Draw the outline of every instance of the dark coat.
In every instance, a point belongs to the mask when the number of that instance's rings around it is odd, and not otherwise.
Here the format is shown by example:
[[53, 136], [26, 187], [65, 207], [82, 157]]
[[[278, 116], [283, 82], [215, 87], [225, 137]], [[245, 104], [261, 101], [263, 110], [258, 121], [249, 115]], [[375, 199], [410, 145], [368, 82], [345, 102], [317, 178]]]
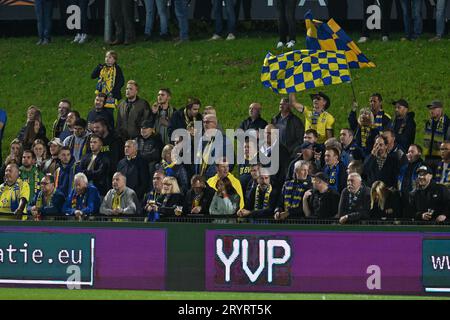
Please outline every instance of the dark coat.
[[386, 186], [395, 188], [397, 184], [397, 179], [399, 172], [399, 163], [395, 155], [391, 154], [388, 154], [385, 162], [380, 171], [376, 158], [372, 154], [364, 161], [364, 167], [363, 171], [367, 179], [367, 185], [370, 186], [377, 180], [384, 182]]
[[[117, 127], [116, 129], [119, 134], [126, 138], [133, 139], [140, 135], [140, 130], [142, 122], [149, 119], [151, 115], [151, 110], [149, 105], [147, 101], [138, 97], [134, 102], [129, 103], [127, 99], [121, 102], [118, 107], [117, 123]], [[129, 105], [131, 103], [130, 109], [128, 111]]]
[[340, 217], [347, 215], [348, 217], [348, 221], [351, 222], [367, 219], [369, 218], [370, 202], [371, 197], [370, 194], [370, 188], [363, 186], [361, 186], [360, 192], [358, 197], [351, 208], [349, 205], [349, 199], [350, 193], [346, 187], [342, 192], [340, 199], [338, 212]]
[[[186, 108], [183, 108], [173, 113], [172, 117], [169, 122], [168, 133], [169, 137], [171, 137], [173, 132], [177, 129], [186, 129], [186, 124], [184, 112]], [[202, 121], [202, 117], [200, 113], [199, 113], [193, 121]]]
[[432, 215], [432, 219], [436, 219], [440, 215], [444, 215], [449, 217], [450, 211], [450, 190], [444, 186], [431, 182], [427, 188], [423, 190], [417, 189], [411, 193], [411, 203], [417, 220], [422, 220], [422, 214], [426, 212], [430, 209], [434, 210]]
[[387, 197], [385, 202], [384, 209], [382, 209], [378, 206], [378, 202], [374, 201], [374, 207], [370, 211], [370, 219], [373, 220], [387, 219], [402, 218], [402, 208], [400, 194], [398, 191], [393, 191], [389, 190], [386, 196]]
[[87, 154], [81, 159], [79, 167], [81, 172], [83, 172], [91, 183], [96, 186], [100, 195], [104, 197], [110, 188], [111, 190], [111, 180], [109, 175], [110, 171], [110, 161], [106, 153], [100, 152], [94, 162], [94, 167], [90, 170], [88, 170], [89, 162], [90, 164], [93, 154], [91, 153]]
[[[295, 115], [291, 113], [288, 117], [287, 121], [286, 132], [286, 140], [284, 144], [287, 149], [289, 153], [289, 157], [291, 156], [295, 148], [303, 143], [303, 139], [305, 128], [303, 122]], [[271, 123], [275, 125], [281, 117], [281, 113], [278, 113], [274, 118], [273, 116]]]
[[117, 170], [126, 176], [127, 180], [127, 186], [135, 191], [140, 201], [142, 200], [145, 193], [149, 187], [150, 179], [148, 170], [148, 166], [144, 159], [138, 154], [134, 159], [130, 159], [125, 158], [120, 161], [117, 166]]
[[242, 122], [239, 127], [241, 129], [244, 131], [246, 131], [250, 129], [258, 130], [260, 129], [264, 129], [267, 125], [268, 124], [267, 121], [260, 117], [254, 120], [253, 121], [251, 117], [248, 117], [246, 120], [242, 121]]
[[316, 190], [313, 190], [312, 195], [308, 199], [308, 204], [311, 211], [311, 217], [319, 219], [326, 219], [333, 218], [337, 215], [338, 211], [340, 196], [335, 190], [329, 189], [326, 192], [322, 193]]
[[171, 216], [175, 216], [175, 210], [176, 206], [182, 206], [183, 204], [183, 195], [179, 193], [177, 194], [164, 194], [159, 197], [156, 202], [159, 208], [158, 209], [159, 214], [164, 217]]
[[415, 113], [409, 111], [404, 119], [400, 119], [396, 117], [393, 122], [393, 130], [394, 130], [397, 143], [399, 144], [404, 151], [407, 151], [410, 145], [414, 143], [415, 139], [416, 130]]
[[[215, 193], [214, 189], [213, 189], [207, 185], [206, 184], [206, 188], [203, 190], [203, 194], [200, 200], [200, 205], [202, 209], [201, 210], [199, 214], [208, 215], [209, 215], [209, 210], [212, 199]], [[195, 197], [195, 193], [191, 188], [187, 193], [185, 197], [183, 208], [183, 215], [187, 215], [191, 214], [191, 211], [193, 207], [194, 197]]]

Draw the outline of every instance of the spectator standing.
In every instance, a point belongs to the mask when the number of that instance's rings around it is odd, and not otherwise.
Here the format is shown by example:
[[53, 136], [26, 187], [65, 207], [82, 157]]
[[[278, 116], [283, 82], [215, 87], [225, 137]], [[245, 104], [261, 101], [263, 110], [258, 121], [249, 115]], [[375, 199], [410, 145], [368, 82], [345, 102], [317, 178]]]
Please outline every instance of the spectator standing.
[[129, 80], [127, 84], [126, 93], [126, 99], [122, 102], [120, 104], [118, 108], [117, 125], [117, 130], [122, 137], [129, 139], [135, 139], [140, 133], [140, 128], [143, 121], [150, 118], [150, 107], [147, 101], [138, 97], [139, 85], [133, 80]]
[[127, 45], [134, 43], [135, 39], [134, 14], [134, 0], [111, 0], [111, 15], [115, 28], [115, 40], [110, 45], [118, 45], [122, 44]]
[[235, 0], [213, 0], [213, 14], [215, 21], [215, 32], [210, 40], [217, 40], [221, 39], [221, 35], [223, 31], [223, 19], [222, 15], [223, 11], [222, 3], [225, 3], [225, 7], [227, 19], [227, 36], [226, 40], [234, 40], [235, 38], [236, 25], [235, 4]]
[[410, 145], [415, 142], [416, 124], [415, 119], [415, 112], [409, 112], [409, 105], [407, 101], [403, 99], [399, 99], [398, 101], [394, 101], [393, 104], [395, 107], [395, 117], [393, 121], [393, 129], [395, 134], [396, 142], [400, 145], [401, 149], [407, 151]]
[[423, 144], [425, 160], [429, 162], [435, 162], [439, 161], [440, 157], [440, 150], [439, 150], [441, 143], [445, 140], [450, 140], [450, 120], [446, 114], [444, 114], [442, 102], [435, 100], [430, 103], [427, 107], [429, 109], [430, 119], [426, 122], [425, 126], [424, 139], [424, 144]]
[[52, 26], [53, 6], [53, 0], [36, 0], [34, 4], [36, 14], [38, 34], [39, 40], [35, 45], [48, 45], [51, 41]]
[[[281, 49], [285, 45], [287, 49], [292, 49], [296, 43], [296, 28], [295, 13], [297, 2], [296, 0], [277, 0], [278, 24], [279, 36], [279, 40], [276, 47], [277, 49]], [[287, 40], [289, 36], [289, 41]]]
[[[118, 54], [114, 51], [107, 51], [105, 55], [105, 63], [97, 65], [97, 66], [93, 71], [91, 75], [91, 79], [98, 79], [97, 82], [95, 94], [102, 93], [106, 94], [106, 99], [104, 107], [111, 111], [111, 115], [114, 115], [114, 110], [122, 98], [121, 91], [124, 84], [124, 76], [122, 70], [118, 64]], [[113, 0], [116, 2], [121, 2], [121, 0]]]

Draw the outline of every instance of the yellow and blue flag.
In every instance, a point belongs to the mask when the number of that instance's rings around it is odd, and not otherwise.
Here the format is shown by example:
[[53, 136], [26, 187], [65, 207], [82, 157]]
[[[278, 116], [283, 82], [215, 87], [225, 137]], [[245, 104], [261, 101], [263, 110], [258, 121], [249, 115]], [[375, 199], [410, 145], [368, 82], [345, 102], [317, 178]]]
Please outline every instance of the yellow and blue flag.
[[297, 92], [322, 86], [342, 83], [351, 81], [349, 68], [344, 51], [303, 50], [297, 50], [290, 52], [275, 56], [269, 52], [265, 58], [261, 74], [261, 81], [264, 86], [271, 89], [276, 93], [284, 94]]
[[341, 50], [345, 51], [348, 64], [350, 68], [371, 68], [377, 66], [365, 56], [354, 42], [336, 22], [332, 18], [326, 23], [317, 20], [313, 20], [311, 9], [305, 15], [306, 30], [307, 29], [306, 41], [307, 49], [314, 50], [326, 50], [330, 51]]

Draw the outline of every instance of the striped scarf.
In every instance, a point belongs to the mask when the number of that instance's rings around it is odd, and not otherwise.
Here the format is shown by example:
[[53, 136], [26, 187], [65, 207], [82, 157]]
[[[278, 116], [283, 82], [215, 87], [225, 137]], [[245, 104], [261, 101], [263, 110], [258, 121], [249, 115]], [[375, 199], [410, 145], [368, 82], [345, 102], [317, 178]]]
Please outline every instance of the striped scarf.
[[438, 183], [442, 184], [448, 187], [450, 187], [450, 163], [448, 164], [446, 169], [444, 173], [444, 162], [440, 162], [437, 167], [437, 168], [434, 180], [437, 184]]
[[[18, 178], [17, 180], [12, 187], [11, 185], [12, 192], [10, 192], [10, 206], [11, 212], [13, 212], [17, 209], [19, 205], [20, 195], [20, 190], [22, 185], [22, 181]], [[0, 194], [3, 194], [5, 190], [5, 184], [0, 185]]]
[[[268, 209], [269, 207], [270, 197], [272, 190], [272, 186], [270, 185], [269, 184], [268, 188], [264, 191], [261, 188], [259, 184], [256, 189], [255, 195], [255, 199], [254, 210]], [[264, 196], [262, 203], [261, 202], [261, 193], [264, 192]]]
[[447, 118], [443, 115], [441, 116], [436, 125], [434, 133], [433, 141], [431, 141], [433, 134], [433, 125], [435, 122], [434, 118], [426, 122], [424, 138], [424, 156], [433, 156], [440, 157], [440, 145], [444, 140], [445, 134], [444, 129]]
[[170, 164], [166, 161], [165, 160], [161, 160], [161, 165], [163, 169], [165, 172], [166, 176], [175, 176], [174, 166], [177, 164], [174, 162], [170, 163]]
[[303, 196], [308, 188], [308, 181], [294, 180], [290, 180], [285, 183], [282, 193], [283, 197], [284, 210], [294, 209], [295, 208], [299, 208], [302, 203]]
[[113, 66], [105, 66], [101, 69], [100, 74], [96, 88], [95, 94], [101, 93], [105, 93], [107, 96], [104, 107], [107, 108], [115, 108], [117, 103], [116, 99], [112, 95], [112, 91], [114, 87], [115, 83], [116, 75], [116, 68], [113, 64]]

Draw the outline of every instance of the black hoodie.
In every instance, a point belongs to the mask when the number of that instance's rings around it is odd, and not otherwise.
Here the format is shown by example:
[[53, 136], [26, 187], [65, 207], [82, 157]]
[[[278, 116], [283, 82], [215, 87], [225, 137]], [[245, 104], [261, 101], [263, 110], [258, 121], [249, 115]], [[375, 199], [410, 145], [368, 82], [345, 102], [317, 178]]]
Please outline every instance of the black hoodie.
[[399, 145], [403, 151], [407, 152], [410, 145], [414, 143], [415, 139], [416, 127], [415, 119], [414, 121], [415, 113], [413, 112], [408, 112], [405, 118], [403, 119], [396, 117], [393, 122], [393, 129], [395, 132], [396, 140]]

